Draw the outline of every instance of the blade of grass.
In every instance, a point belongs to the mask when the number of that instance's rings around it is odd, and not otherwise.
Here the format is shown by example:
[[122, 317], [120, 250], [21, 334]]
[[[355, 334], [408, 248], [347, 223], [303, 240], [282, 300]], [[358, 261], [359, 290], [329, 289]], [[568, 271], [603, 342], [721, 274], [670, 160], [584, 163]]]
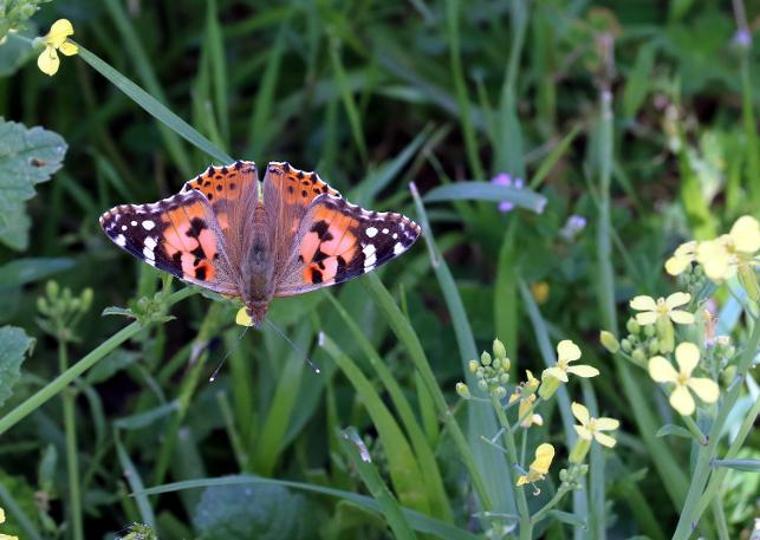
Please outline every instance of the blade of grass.
[[[468, 414], [468, 434], [471, 448], [473, 449], [478, 469], [485, 478], [490, 500], [494, 502], [494, 507], [484, 509], [502, 512], [513, 512], [515, 507], [514, 490], [504, 488], [512, 485], [506, 470], [507, 465], [504, 455], [495, 448], [482, 442], [481, 437], [491, 437], [499, 428], [493, 409], [484, 407], [472, 406], [467, 408]], [[468, 361], [479, 357], [469, 321], [453, 277], [437, 248], [424, 206], [415, 185], [411, 183], [410, 187], [423, 231], [423, 235], [431, 256], [432, 266], [445, 300], [451, 318], [457, 341], [462, 369], [469, 387], [478, 394], [483, 394], [477, 389], [477, 382], [468, 367]]]
[[144, 487], [139, 472], [132, 462], [121, 441], [118, 433], [118, 429], [114, 429], [114, 442], [119, 462], [125, 477], [130, 488], [135, 495], [142, 522], [152, 527], [155, 527], [155, 516], [148, 497], [144, 492]]
[[459, 116], [465, 143], [465, 148], [469, 165], [476, 180], [482, 180], [486, 178], [485, 171], [480, 159], [477, 140], [475, 130], [471, 120], [469, 98], [462, 64], [460, 48], [460, 9], [458, 0], [446, 0], [447, 41], [449, 46], [451, 73], [456, 93]]
[[358, 472], [363, 482], [379, 505], [393, 533], [394, 538], [409, 540], [417, 538], [401, 509], [401, 507], [383, 481], [377, 469], [373, 464], [365, 445], [354, 428], [348, 428], [340, 434], [340, 439], [343, 449]]
[[[217, 486], [259, 484], [280, 486], [347, 500], [365, 509], [375, 512], [380, 512], [380, 504], [372, 498], [348, 491], [317, 485], [291, 481], [239, 475], [217, 478], [207, 478], [177, 482], [149, 488], [142, 492], [148, 495], [154, 495], [175, 492], [190, 489], [196, 489]], [[430, 534], [446, 540], [479, 540], [480, 536], [405, 508], [401, 509], [411, 528], [421, 533]]]
[[212, 78], [214, 86], [215, 110], [223, 140], [229, 145], [229, 114], [227, 81], [228, 79], [224, 47], [224, 39], [217, 15], [218, 9], [216, 0], [209, 0], [207, 4], [207, 19], [206, 30], [207, 38], [206, 43], [209, 49], [209, 59], [212, 72]]
[[[153, 97], [90, 51], [78, 44], [80, 57], [94, 69], [101, 74], [146, 111], [162, 123], [207, 154], [217, 160], [222, 164], [231, 164], [235, 160], [225, 152], [217, 147], [210, 141]], [[192, 172], [185, 172], [183, 167], [183, 174], [188, 177], [192, 176]]]
[[466, 181], [438, 186], [427, 192], [423, 198], [424, 202], [434, 202], [456, 200], [470, 200], [491, 201], [495, 202], [508, 201], [519, 207], [525, 208], [537, 213], [542, 213], [546, 202], [545, 197], [529, 190], [494, 184], [488, 182]]
[[357, 146], [361, 159], [365, 164], [368, 160], [368, 156], [367, 149], [361, 122], [361, 118], [352, 93], [341, 58], [341, 51], [340, 42], [335, 36], [330, 36], [329, 41], [329, 49], [331, 62], [335, 78], [348, 118], [354, 140]]
[[[105, 0], [105, 5], [119, 33], [143, 83], [157, 102], [169, 103], [156, 76], [148, 56], [142, 46], [135, 30], [131, 23], [131, 19], [124, 10], [119, 0]], [[159, 130], [169, 153], [184, 176], [189, 178], [192, 174], [192, 168], [187, 154], [181, 144], [180, 140], [174, 133], [159, 125]], [[80, 54], [83, 47], [80, 46]]]

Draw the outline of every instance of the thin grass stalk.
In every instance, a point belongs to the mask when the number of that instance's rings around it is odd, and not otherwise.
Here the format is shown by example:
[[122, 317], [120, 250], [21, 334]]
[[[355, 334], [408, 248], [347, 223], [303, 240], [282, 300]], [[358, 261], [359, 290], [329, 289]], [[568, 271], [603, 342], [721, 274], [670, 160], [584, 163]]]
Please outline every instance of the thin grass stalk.
[[[71, 385], [62, 390], [63, 415], [65, 435], [66, 458], [68, 482], [68, 506], [72, 529], [72, 537], [76, 540], [84, 540], [81, 491], [78, 458], [78, 450], [76, 428], [75, 397], [75, 389]], [[68, 350], [65, 340], [59, 336], [58, 343], [59, 368], [62, 375], [68, 368]]]

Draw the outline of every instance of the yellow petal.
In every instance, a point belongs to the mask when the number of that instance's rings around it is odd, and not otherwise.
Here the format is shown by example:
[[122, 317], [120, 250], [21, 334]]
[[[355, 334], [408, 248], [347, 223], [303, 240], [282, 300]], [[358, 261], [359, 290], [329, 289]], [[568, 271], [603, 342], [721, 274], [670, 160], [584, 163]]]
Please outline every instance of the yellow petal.
[[0, 507], [0, 524], [4, 523], [6, 519], [4, 508]]
[[630, 300], [629, 304], [632, 309], [639, 311], [652, 311], [656, 310], [657, 306], [655, 299], [649, 296], [643, 295], [639, 295]]
[[528, 483], [528, 479], [527, 476], [523, 475], [522, 475], [518, 477], [516, 484], [517, 486], [521, 486], [526, 484]]
[[599, 370], [591, 366], [587, 365], [578, 365], [576, 366], [570, 366], [567, 368], [567, 372], [583, 378], [589, 378], [594, 377], [599, 375]]
[[245, 307], [243, 307], [237, 312], [235, 320], [236, 324], [243, 326], [253, 326], [253, 322]]
[[45, 37], [46, 42], [57, 48], [61, 46], [61, 45], [69, 36], [74, 34], [74, 30], [71, 22], [67, 19], [59, 19], [52, 25], [49, 34]]
[[678, 363], [681, 373], [689, 377], [699, 362], [700, 354], [699, 348], [694, 344], [689, 342], [685, 342], [677, 345], [675, 352], [676, 362]]
[[597, 430], [604, 431], [609, 431], [618, 429], [620, 424], [619, 420], [607, 417], [601, 417], [597, 419], [595, 423]]
[[535, 452], [535, 458], [533, 462], [530, 466], [530, 469], [541, 474], [546, 474], [549, 469], [555, 453], [554, 447], [548, 443], [543, 443], [538, 446]]
[[561, 340], [557, 346], [558, 357], [565, 360], [570, 361], [578, 360], [581, 356], [581, 352], [578, 346], [571, 340]]
[[588, 440], [592, 440], [593, 436], [590, 430], [583, 426], [575, 425], [573, 427], [581, 439]]
[[59, 51], [66, 56], [72, 56], [78, 54], [78, 46], [73, 43], [69, 41], [66, 41], [59, 46]]
[[48, 46], [39, 54], [37, 61], [38, 68], [44, 73], [52, 77], [58, 70], [60, 61], [56, 51], [53, 47]]
[[697, 248], [697, 260], [704, 268], [705, 272], [710, 279], [718, 281], [731, 277], [730, 258], [726, 245], [728, 241], [726, 238], [721, 237], [713, 240], [701, 242]]
[[713, 403], [717, 401], [719, 396], [720, 391], [718, 385], [713, 380], [706, 378], [690, 378], [687, 382], [687, 384], [692, 391], [705, 403]]
[[0, 540], [19, 540], [18, 536], [12, 535], [0, 534]]
[[543, 419], [541, 415], [539, 414], [533, 414], [532, 417], [532, 423], [542, 427], [543, 424]]
[[648, 363], [648, 369], [650, 376], [654, 381], [662, 383], [667, 382], [675, 382], [678, 377], [678, 373], [668, 360], [661, 356], [655, 356], [650, 359]]
[[590, 417], [588, 409], [582, 404], [574, 401], [571, 405], [571, 410], [576, 419], [583, 425], [588, 424]]
[[513, 402], [521, 397], [519, 396], [521, 395], [519, 391], [516, 391], [509, 397], [508, 404], [514, 403]]
[[681, 292], [677, 292], [668, 296], [665, 302], [666, 306], [670, 309], [672, 309], [689, 303], [691, 299], [691, 295], [687, 293]]
[[637, 323], [641, 326], [645, 326], [650, 325], [655, 323], [657, 319], [657, 313], [653, 311], [648, 311], [646, 312], [638, 313], [635, 318]]
[[551, 376], [567, 384], [568, 380], [567, 375], [565, 371], [557, 367], [551, 367], [544, 370], [543, 375]]
[[687, 257], [683, 257], [673, 256], [666, 260], [665, 265], [665, 269], [667, 273], [673, 276], [679, 275], [682, 273], [688, 268], [692, 261], [693, 260]]
[[682, 310], [672, 310], [669, 314], [672, 321], [679, 324], [693, 324], [695, 319], [693, 314]]
[[534, 390], [539, 386], [540, 382], [537, 378], [533, 376], [532, 372], [530, 370], [526, 370], [526, 376], [527, 378], [526, 387], [531, 390]]
[[612, 437], [608, 435], [601, 433], [594, 433], [594, 439], [601, 444], [606, 447], [611, 448], [616, 445], [616, 440]]
[[760, 249], [760, 223], [754, 218], [748, 215], [744, 215], [737, 220], [732, 227], [729, 234], [734, 244], [735, 249], [743, 253], [753, 254]]
[[678, 385], [671, 395], [669, 400], [674, 409], [684, 416], [690, 416], [694, 411], [695, 407], [695, 403], [691, 395], [685, 386]]

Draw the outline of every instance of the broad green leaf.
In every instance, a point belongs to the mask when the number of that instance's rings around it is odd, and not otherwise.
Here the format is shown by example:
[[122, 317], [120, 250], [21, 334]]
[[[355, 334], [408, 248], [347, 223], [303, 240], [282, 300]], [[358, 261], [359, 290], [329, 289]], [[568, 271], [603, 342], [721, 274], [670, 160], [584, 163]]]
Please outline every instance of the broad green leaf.
[[313, 538], [316, 528], [307, 500], [303, 495], [291, 493], [286, 487], [271, 485], [231, 485], [206, 488], [192, 518], [200, 538], [204, 540], [225, 540], [231, 538], [269, 540], [276, 540], [286, 538], [295, 540]]
[[74, 266], [74, 260], [67, 258], [25, 258], [12, 261], [0, 267], [0, 288], [11, 287], [16, 287], [41, 280], [55, 273], [69, 269]]
[[35, 185], [48, 180], [60, 168], [67, 149], [64, 139], [58, 134], [39, 127], [27, 128], [22, 124], [6, 121], [0, 118], [0, 241], [17, 250], [25, 250], [28, 246], [29, 219], [26, 215], [24, 203], [35, 195]]
[[542, 213], [546, 203], [546, 198], [528, 189], [522, 189], [494, 184], [487, 182], [469, 181], [449, 184], [439, 186], [427, 192], [423, 198], [424, 202], [432, 202], [462, 200], [475, 200], [499, 202], [506, 201], [510, 202], [517, 206], [522, 207], [537, 213]]
[[0, 407], [12, 394], [12, 387], [17, 382], [20, 377], [20, 368], [25, 358], [26, 351], [32, 346], [34, 339], [27, 336], [23, 329], [10, 326], [5, 326], [0, 329]]

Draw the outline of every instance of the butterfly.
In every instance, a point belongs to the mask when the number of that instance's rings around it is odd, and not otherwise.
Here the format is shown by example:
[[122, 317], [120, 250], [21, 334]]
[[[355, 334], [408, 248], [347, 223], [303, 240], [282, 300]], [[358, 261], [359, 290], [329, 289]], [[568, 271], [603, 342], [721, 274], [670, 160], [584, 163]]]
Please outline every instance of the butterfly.
[[186, 182], [178, 194], [154, 203], [118, 205], [101, 215], [100, 223], [106, 235], [118, 246], [138, 258], [187, 282], [227, 296], [240, 298], [256, 327], [262, 323], [273, 298], [291, 296], [340, 283], [371, 271], [408, 250], [420, 236], [420, 226], [400, 213], [370, 211], [348, 202], [315, 173], [295, 169], [286, 162], [269, 162], [263, 181], [259, 181], [256, 165], [249, 161], [237, 161], [229, 166], [212, 166], [195, 178]]

